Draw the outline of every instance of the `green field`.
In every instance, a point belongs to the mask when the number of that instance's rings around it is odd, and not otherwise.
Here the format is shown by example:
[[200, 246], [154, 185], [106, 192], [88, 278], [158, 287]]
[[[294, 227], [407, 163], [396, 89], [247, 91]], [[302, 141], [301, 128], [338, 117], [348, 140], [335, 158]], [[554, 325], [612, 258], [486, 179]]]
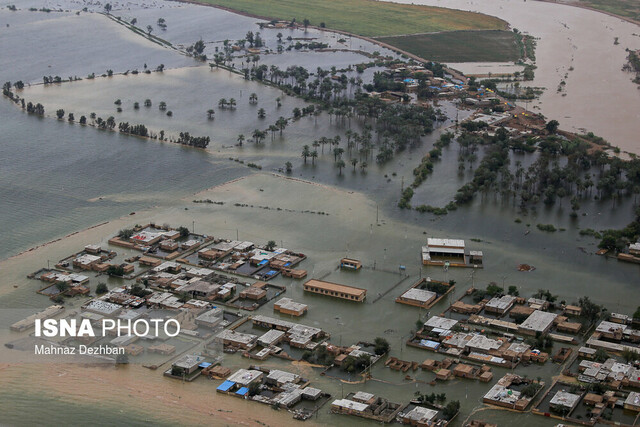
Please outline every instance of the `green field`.
[[640, 1], [636, 0], [580, 0], [573, 3], [575, 4], [579, 4], [610, 13], [623, 17], [630, 18], [637, 21], [640, 21]]
[[198, 0], [199, 2], [226, 7], [238, 11], [269, 18], [287, 20], [295, 19], [301, 24], [305, 18], [309, 20], [311, 25], [318, 26], [323, 22], [330, 29], [341, 30], [368, 37], [400, 35], [441, 31], [482, 29], [486, 30], [505, 29], [508, 23], [498, 18], [481, 14], [437, 7], [400, 4], [370, 0]]
[[456, 31], [440, 33], [419, 35], [411, 35], [395, 37], [382, 37], [376, 39], [410, 52], [425, 59], [443, 62], [501, 62], [518, 61], [520, 53], [516, 43], [514, 33], [510, 31], [490, 30], [488, 31]]

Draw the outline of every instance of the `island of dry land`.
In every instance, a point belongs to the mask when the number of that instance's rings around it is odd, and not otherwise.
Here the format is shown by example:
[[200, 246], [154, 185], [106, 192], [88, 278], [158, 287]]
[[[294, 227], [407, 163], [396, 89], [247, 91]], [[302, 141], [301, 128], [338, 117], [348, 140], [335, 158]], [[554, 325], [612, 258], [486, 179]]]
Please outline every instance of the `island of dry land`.
[[[257, 2], [249, 0], [183, 0], [188, 2], [215, 6], [248, 15], [266, 19], [293, 20], [300, 24], [341, 31], [368, 38], [384, 38], [383, 42], [412, 54], [432, 59], [430, 55], [435, 54], [440, 61], [509, 61], [518, 59], [516, 34], [508, 30], [508, 23], [496, 17], [478, 13], [430, 6], [402, 4], [369, 0], [338, 0], [316, 1], [294, 0], [283, 2], [272, 0]], [[433, 42], [424, 36], [428, 34], [440, 37], [445, 34], [447, 46], [445, 52], [433, 52], [428, 48]], [[474, 44], [469, 46], [469, 32], [473, 32]]]

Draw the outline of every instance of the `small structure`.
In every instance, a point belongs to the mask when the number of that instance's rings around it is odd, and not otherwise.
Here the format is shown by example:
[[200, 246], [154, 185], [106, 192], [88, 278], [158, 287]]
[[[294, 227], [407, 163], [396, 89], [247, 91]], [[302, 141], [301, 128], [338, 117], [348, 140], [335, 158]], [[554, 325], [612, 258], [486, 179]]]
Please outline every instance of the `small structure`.
[[358, 260], [347, 258], [342, 258], [340, 261], [340, 268], [343, 269], [358, 270], [362, 268], [362, 263]]
[[308, 306], [305, 304], [295, 302], [291, 299], [286, 297], [281, 299], [274, 304], [274, 310], [279, 312], [282, 314], [286, 314], [294, 316], [301, 316], [307, 312]]
[[192, 374], [199, 366], [204, 361], [203, 357], [195, 355], [186, 355], [172, 363], [171, 373], [175, 376], [184, 376]]
[[366, 290], [364, 289], [345, 285], [329, 282], [313, 279], [311, 279], [303, 284], [304, 291], [325, 295], [348, 300], [352, 301], [363, 302], [366, 296]]
[[575, 316], [580, 316], [582, 312], [582, 311], [581, 307], [573, 305], [567, 305], [565, 308], [565, 314]]
[[94, 244], [89, 244], [91, 245], [87, 245], [84, 247], [84, 251], [91, 254], [100, 254], [101, 250], [102, 250], [100, 245]]

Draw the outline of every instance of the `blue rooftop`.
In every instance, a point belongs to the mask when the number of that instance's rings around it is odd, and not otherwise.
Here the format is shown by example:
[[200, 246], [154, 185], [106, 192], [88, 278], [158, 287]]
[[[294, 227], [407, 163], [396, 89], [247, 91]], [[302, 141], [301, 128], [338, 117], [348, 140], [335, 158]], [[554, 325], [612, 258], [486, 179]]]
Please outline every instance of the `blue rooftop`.
[[248, 394], [249, 390], [247, 387], [241, 387], [236, 393], [237, 395], [241, 395], [243, 396], [247, 394]]
[[217, 391], [227, 392], [231, 388], [235, 385], [235, 382], [230, 381], [226, 380], [221, 385], [217, 387]]

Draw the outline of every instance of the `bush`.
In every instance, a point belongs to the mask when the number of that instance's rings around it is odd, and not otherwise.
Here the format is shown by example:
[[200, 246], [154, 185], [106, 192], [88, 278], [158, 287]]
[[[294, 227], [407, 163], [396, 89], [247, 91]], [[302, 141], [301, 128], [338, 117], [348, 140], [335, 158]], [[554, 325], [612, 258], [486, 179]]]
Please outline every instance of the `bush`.
[[537, 226], [536, 226], [539, 230], [547, 232], [556, 232], [557, 230], [553, 224], [537, 224]]
[[104, 294], [108, 292], [108, 288], [106, 284], [102, 282], [98, 284], [96, 288], [96, 294], [100, 295]]

